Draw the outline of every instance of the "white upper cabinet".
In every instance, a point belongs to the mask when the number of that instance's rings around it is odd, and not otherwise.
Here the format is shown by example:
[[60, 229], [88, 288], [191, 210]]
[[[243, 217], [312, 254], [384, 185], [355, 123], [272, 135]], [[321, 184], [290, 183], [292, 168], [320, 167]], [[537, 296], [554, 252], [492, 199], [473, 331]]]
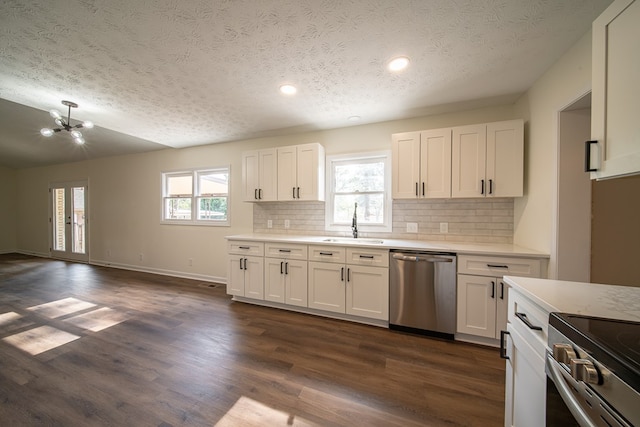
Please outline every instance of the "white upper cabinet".
[[277, 200], [281, 201], [300, 200], [324, 201], [324, 179], [325, 161], [324, 148], [318, 143], [308, 144], [278, 148], [277, 151], [278, 164], [277, 185]]
[[447, 198], [451, 196], [451, 128], [392, 134], [392, 198], [397, 199], [436, 198]]
[[524, 134], [524, 127], [522, 119], [485, 124], [455, 127], [452, 136], [451, 197], [458, 198], [499, 197], [519, 197], [523, 195]]
[[598, 142], [587, 148], [587, 167], [591, 172], [591, 179], [601, 179], [640, 173], [640, 121], [637, 116], [640, 109], [640, 82], [638, 78], [640, 69], [640, 0], [616, 0], [593, 22], [592, 67], [592, 111], [591, 138]]
[[471, 125], [469, 126], [456, 127], [453, 131], [452, 152], [452, 197], [462, 197], [466, 198], [481, 197], [485, 195], [486, 176], [485, 172], [486, 156], [486, 125]]
[[277, 198], [277, 158], [276, 149], [267, 149], [244, 152], [242, 156], [243, 190], [243, 200], [255, 202], [258, 201], [275, 201]]
[[524, 125], [523, 120], [512, 120], [487, 124], [486, 178], [488, 182], [488, 187], [485, 192], [487, 196], [500, 197], [523, 197], [524, 159]]

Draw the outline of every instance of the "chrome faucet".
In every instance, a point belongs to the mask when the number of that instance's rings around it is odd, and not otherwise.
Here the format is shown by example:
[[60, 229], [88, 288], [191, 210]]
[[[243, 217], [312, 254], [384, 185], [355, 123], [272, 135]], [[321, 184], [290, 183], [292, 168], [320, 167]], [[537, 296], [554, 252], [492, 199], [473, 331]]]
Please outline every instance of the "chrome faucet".
[[355, 203], [354, 212], [352, 222], [352, 227], [351, 225], [353, 237], [356, 238], [358, 237], [357, 217], [357, 203]]

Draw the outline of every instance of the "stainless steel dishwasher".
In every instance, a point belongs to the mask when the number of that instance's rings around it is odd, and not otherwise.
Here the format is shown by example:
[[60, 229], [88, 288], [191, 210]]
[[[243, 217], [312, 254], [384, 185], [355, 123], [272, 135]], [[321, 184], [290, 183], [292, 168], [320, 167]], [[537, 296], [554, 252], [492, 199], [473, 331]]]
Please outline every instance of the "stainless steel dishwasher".
[[452, 339], [456, 329], [456, 255], [451, 253], [433, 252], [399, 251], [390, 251], [390, 309], [389, 328], [394, 329], [420, 333]]

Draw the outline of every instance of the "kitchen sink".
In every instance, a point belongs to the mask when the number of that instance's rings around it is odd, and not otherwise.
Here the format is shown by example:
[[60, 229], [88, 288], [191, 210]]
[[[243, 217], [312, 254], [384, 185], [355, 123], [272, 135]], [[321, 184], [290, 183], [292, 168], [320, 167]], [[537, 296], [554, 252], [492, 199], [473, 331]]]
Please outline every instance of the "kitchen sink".
[[336, 243], [359, 244], [383, 244], [384, 242], [383, 240], [375, 239], [352, 238], [327, 238], [322, 240], [324, 242]]

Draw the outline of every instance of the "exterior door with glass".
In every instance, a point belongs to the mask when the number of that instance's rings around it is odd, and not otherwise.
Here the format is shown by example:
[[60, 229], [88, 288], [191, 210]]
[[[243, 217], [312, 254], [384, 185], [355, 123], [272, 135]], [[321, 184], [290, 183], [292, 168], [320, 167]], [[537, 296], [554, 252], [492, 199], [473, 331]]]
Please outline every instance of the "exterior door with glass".
[[52, 210], [50, 218], [51, 230], [51, 256], [56, 258], [87, 262], [89, 261], [88, 252], [88, 185], [86, 181], [71, 182], [52, 184], [50, 188], [51, 201], [50, 205]]

